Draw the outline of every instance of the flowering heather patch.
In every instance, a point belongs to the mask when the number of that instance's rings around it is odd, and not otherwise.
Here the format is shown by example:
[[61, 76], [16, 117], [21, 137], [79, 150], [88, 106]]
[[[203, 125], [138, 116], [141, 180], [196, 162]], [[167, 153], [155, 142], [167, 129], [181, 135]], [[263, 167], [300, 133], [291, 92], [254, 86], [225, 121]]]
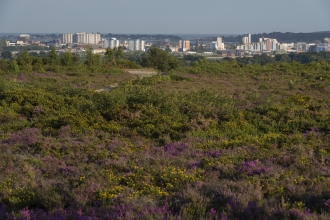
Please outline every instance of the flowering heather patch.
[[41, 137], [42, 137], [40, 129], [36, 128], [26, 128], [16, 133], [11, 134], [11, 136], [7, 139], [6, 143], [12, 145], [21, 145], [28, 146], [39, 142]]
[[221, 154], [218, 150], [210, 150], [206, 155], [210, 157], [217, 158], [219, 158]]
[[19, 75], [18, 77], [17, 75], [17, 81], [24, 83], [27, 83], [29, 81], [27, 77], [23, 75]]
[[176, 156], [180, 156], [181, 153], [185, 150], [186, 144], [184, 143], [171, 143], [173, 144], [168, 144], [164, 146], [164, 150], [165, 154], [166, 157], [170, 157], [171, 158]]
[[6, 212], [6, 207], [3, 203], [0, 207], [0, 215], [1, 219], [29, 220], [37, 220], [44, 219], [48, 220], [71, 219], [87, 220], [108, 219], [155, 219], [153, 218], [162, 219], [168, 219], [174, 217], [171, 212], [166, 206], [158, 207], [140, 207], [120, 205], [116, 206], [100, 207], [90, 208], [87, 210], [83, 211], [80, 209], [74, 209], [73, 207], [69, 207], [65, 209], [59, 209], [49, 213], [41, 209], [32, 210], [27, 208], [20, 210], [18, 215], [13, 214]]
[[268, 168], [265, 167], [261, 165], [260, 164], [258, 160], [253, 160], [255, 161], [242, 162], [242, 165], [237, 170], [238, 173], [244, 173], [250, 176], [257, 175], [259, 175], [267, 172]]

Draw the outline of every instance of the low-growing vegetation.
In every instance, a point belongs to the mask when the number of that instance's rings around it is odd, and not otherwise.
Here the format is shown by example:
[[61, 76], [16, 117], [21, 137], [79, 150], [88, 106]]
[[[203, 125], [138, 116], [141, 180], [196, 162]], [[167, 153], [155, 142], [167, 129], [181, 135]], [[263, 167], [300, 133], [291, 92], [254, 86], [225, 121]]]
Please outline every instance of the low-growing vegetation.
[[[330, 118], [330, 64], [326, 62], [275, 62], [243, 65], [236, 61], [208, 62], [204, 59], [197, 60], [191, 65], [185, 66], [166, 53], [155, 51], [161, 62], [149, 53], [144, 59], [143, 65], [165, 71], [151, 77], [138, 78], [126, 72], [124, 68], [142, 68], [137, 63], [123, 59], [120, 50], [110, 51], [103, 58], [88, 52], [85, 62], [69, 53], [58, 56], [52, 49], [45, 58], [33, 57], [24, 52], [17, 60], [0, 60], [0, 219], [329, 219], [330, 193]], [[101, 92], [95, 91], [115, 83], [119, 86]]]

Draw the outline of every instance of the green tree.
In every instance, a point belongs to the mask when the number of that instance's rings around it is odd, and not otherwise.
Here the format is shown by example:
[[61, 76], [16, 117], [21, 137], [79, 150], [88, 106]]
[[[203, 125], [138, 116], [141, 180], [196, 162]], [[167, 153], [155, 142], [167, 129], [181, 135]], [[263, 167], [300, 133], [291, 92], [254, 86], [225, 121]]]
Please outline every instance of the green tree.
[[4, 59], [8, 59], [11, 60], [13, 58], [12, 53], [11, 51], [4, 51], [1, 53], [1, 57]]
[[40, 51], [39, 56], [43, 58], [46, 58], [47, 57], [47, 53], [44, 51]]
[[18, 64], [16, 60], [12, 60], [10, 63], [9, 67], [9, 71], [13, 73], [18, 73], [20, 70]]
[[3, 38], [1, 39], [0, 40], [0, 52], [4, 50], [3, 48], [7, 46], [6, 40]]
[[86, 59], [85, 63], [90, 69], [91, 70], [95, 72], [96, 71], [102, 66], [102, 62], [101, 57], [102, 56], [94, 54], [91, 47], [88, 47], [86, 51]]
[[19, 65], [20, 69], [25, 72], [32, 72], [32, 59], [29, 55], [27, 51], [23, 51], [19, 56], [17, 60]]
[[278, 54], [276, 55], [275, 56], [275, 60], [279, 62], [291, 62], [291, 58], [286, 54]]
[[40, 72], [45, 72], [45, 66], [43, 62], [43, 58], [41, 57], [32, 57], [32, 61], [33, 71]]
[[29, 52], [29, 55], [32, 57], [38, 57], [40, 55], [36, 52]]
[[166, 46], [165, 51], [171, 53], [172, 51], [168, 46], [167, 48]]
[[120, 45], [117, 49], [115, 56], [116, 56], [116, 60], [118, 60], [122, 59], [123, 55], [123, 47], [121, 46]]
[[112, 48], [108, 47], [106, 50], [105, 55], [106, 62], [109, 64], [111, 64], [115, 62], [114, 50]]
[[148, 52], [146, 57], [143, 59], [142, 64], [143, 66], [155, 68], [161, 71], [168, 71], [174, 69], [176, 69], [180, 64], [179, 60], [175, 57], [171, 55], [167, 52], [158, 48], [154, 47], [151, 47]]
[[73, 64], [81, 64], [80, 59], [81, 61], [81, 58], [79, 54], [75, 54], [74, 56], [73, 54], [72, 60]]
[[58, 54], [56, 53], [56, 49], [55, 47], [51, 47], [51, 49], [48, 53], [49, 64], [54, 65], [59, 65], [60, 61]]
[[73, 56], [71, 52], [69, 51], [67, 51], [62, 55], [61, 60], [61, 64], [64, 66], [71, 66], [73, 62]]

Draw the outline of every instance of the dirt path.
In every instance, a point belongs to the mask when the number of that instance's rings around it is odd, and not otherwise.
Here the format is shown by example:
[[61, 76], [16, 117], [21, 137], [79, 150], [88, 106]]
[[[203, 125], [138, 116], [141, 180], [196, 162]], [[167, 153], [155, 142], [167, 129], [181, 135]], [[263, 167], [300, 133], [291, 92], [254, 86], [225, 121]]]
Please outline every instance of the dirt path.
[[142, 77], [149, 77], [155, 75], [159, 74], [158, 73], [156, 70], [152, 69], [125, 69], [125, 71], [133, 75], [136, 75]]

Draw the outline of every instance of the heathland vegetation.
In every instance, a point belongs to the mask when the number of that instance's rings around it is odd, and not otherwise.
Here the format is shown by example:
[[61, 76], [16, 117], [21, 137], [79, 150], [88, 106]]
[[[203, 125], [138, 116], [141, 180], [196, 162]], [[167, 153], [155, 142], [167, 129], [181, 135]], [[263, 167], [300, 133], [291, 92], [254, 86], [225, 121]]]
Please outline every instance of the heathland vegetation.
[[[303, 63], [296, 59], [272, 58], [267, 62], [228, 60], [220, 62], [209, 62], [202, 58], [197, 58], [188, 64], [155, 47], [135, 61], [128, 61], [120, 48], [116, 50], [109, 49], [104, 57], [94, 54], [89, 49], [84, 57], [69, 53], [57, 54], [53, 48], [44, 56], [31, 56], [24, 51], [15, 59], [0, 59], [0, 219], [329, 219], [330, 197], [330, 64], [325, 59]], [[124, 70], [138, 68], [153, 68], [159, 70], [159, 74], [151, 77], [137, 78]], [[118, 85], [104, 92], [95, 91], [113, 85]], [[328, 57], [326, 53], [306, 55]], [[267, 57], [253, 57], [257, 60], [267, 60]]]

